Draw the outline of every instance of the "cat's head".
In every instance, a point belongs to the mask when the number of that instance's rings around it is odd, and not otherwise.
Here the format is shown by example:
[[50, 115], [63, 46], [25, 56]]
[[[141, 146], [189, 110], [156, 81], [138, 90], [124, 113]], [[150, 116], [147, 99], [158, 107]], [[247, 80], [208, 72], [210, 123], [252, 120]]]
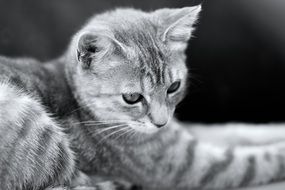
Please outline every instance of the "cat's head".
[[193, 30], [193, 26], [201, 9], [199, 6], [176, 9], [160, 9], [153, 12], [144, 12], [132, 9], [119, 9], [93, 17], [75, 36], [71, 47], [72, 55], [76, 63], [76, 68], [73, 72], [74, 84], [79, 101], [91, 111], [98, 120], [103, 121], [115, 121], [119, 120], [130, 124], [133, 129], [145, 133], [152, 133], [158, 131], [162, 126], [167, 126], [173, 115], [176, 106], [183, 98], [185, 91], [187, 80], [187, 69], [185, 63], [185, 56], [184, 52]]

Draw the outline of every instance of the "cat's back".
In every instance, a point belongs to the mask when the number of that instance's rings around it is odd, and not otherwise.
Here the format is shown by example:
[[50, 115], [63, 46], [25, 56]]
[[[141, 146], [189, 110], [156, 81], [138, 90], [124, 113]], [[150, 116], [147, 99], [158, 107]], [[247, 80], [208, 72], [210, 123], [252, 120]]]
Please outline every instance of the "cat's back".
[[27, 90], [31, 92], [36, 90], [35, 89], [35, 83], [38, 82], [44, 82], [43, 77], [45, 76], [46, 72], [42, 64], [34, 59], [26, 58], [9, 58], [2, 56], [0, 56], [0, 82], [7, 82], [11, 83], [15, 85], [23, 90]]
[[[64, 75], [64, 67], [60, 60], [55, 60], [51, 62], [46, 63], [40, 62], [34, 59], [28, 58], [11, 58], [0, 56], [0, 83], [8, 83], [13, 86], [20, 90], [32, 95], [38, 99], [48, 110], [50, 112], [60, 117], [64, 115], [73, 109], [74, 101], [70, 90], [66, 82]], [[0, 92], [4, 89], [0, 90]]]

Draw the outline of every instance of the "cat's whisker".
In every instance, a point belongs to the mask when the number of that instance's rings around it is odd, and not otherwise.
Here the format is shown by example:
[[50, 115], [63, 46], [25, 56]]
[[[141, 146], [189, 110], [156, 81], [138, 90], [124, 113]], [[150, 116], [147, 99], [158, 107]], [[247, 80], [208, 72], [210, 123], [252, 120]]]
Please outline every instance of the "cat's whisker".
[[102, 121], [98, 120], [100, 121], [97, 120], [95, 121], [86, 121], [89, 122], [124, 122], [137, 123], [141, 123], [137, 121], [127, 120], [100, 120]]
[[116, 130], [113, 132], [105, 136], [100, 140], [96, 143], [96, 147], [97, 146], [101, 143], [102, 143], [106, 140], [113, 135], [115, 135], [115, 134], [120, 132], [121, 131], [126, 130], [124, 129], [128, 128], [128, 126], [124, 127], [121, 127], [123, 128]]
[[100, 134], [108, 132], [110, 130], [111, 130], [122, 127], [123, 126], [125, 125], [120, 125], [118, 126], [113, 126], [105, 128], [97, 129], [92, 130], [94, 131], [90, 130], [92, 131], [89, 130], [90, 134], [91, 135], [95, 137], [96, 136], [100, 135]]
[[100, 131], [97, 133], [93, 133], [93, 135], [98, 135], [110, 130], [118, 128], [123, 127], [126, 125], [124, 124], [120, 124], [122, 125], [118, 125], [105, 128], [100, 129], [96, 129]]
[[[136, 131], [133, 128], [126, 124], [122, 124], [118, 125], [105, 128], [99, 129], [96, 130], [100, 130], [98, 132], [93, 134], [93, 136], [96, 136], [104, 133], [110, 130], [115, 129], [122, 127], [123, 127], [122, 130], [117, 130], [111, 133], [104, 137], [105, 138], [107, 139], [110, 134], [110, 136], [114, 135], [114, 133], [122, 131], [125, 129], [129, 129], [125, 132], [122, 132], [125, 134], [120, 134], [117, 138], [116, 136], [116, 140], [120, 138], [120, 136], [122, 136], [126, 134], [133, 133], [130, 136], [130, 137], [136, 135]], [[137, 125], [142, 125], [140, 124], [134, 124]], [[127, 127], [124, 127], [125, 126]]]
[[128, 137], [128, 140], [130, 140], [134, 138], [135, 136], [136, 138], [137, 132], [137, 131], [133, 129], [130, 133]]
[[126, 135], [129, 134], [133, 129], [129, 127], [127, 127], [125, 132], [123, 132], [114, 139], [115, 140], [120, 140], [118, 139], [124, 136], [124, 135], [128, 136]]
[[132, 130], [132, 131], [129, 136], [128, 138], [130, 139], [136, 136], [137, 134], [136, 130]]
[[100, 125], [108, 125], [121, 124], [126, 122], [91, 122], [85, 121], [87, 122], [77, 122], [72, 124], [77, 125], [95, 125], [93, 126]]
[[131, 136], [133, 136], [135, 132], [136, 134], [136, 129], [135, 131], [132, 127], [128, 127], [128, 129], [125, 133], [124, 131], [124, 134], [120, 135], [120, 136], [114, 140], [117, 140], [123, 136], [125, 135], [126, 138], [124, 139], [131, 138]]
[[90, 120], [91, 121], [85, 121], [72, 123], [75, 125], [86, 124], [96, 123], [101, 124], [108, 124], [123, 123], [128, 123], [135, 124], [139, 124], [142, 122], [127, 120], [103, 120], [99, 121], [95, 120], [94, 121]]
[[109, 125], [113, 126], [118, 125], [134, 125], [136, 124], [132, 124], [124, 123], [125, 122], [120, 123], [116, 122], [117, 123], [87, 123], [83, 125], [90, 126], [100, 126], [101, 128], [105, 128], [104, 125]]

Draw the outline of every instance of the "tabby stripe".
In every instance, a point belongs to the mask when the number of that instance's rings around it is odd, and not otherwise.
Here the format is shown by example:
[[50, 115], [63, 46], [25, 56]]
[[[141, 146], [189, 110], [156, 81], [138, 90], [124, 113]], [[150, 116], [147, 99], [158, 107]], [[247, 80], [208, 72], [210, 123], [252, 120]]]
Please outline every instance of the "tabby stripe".
[[157, 84], [162, 84], [162, 83], [161, 76], [162, 78], [161, 72], [161, 68], [159, 64], [160, 63], [155, 63], [157, 64], [155, 72], [157, 77]]
[[247, 169], [242, 180], [241, 181], [240, 185], [238, 186], [243, 187], [249, 185], [252, 180], [254, 179], [256, 172], [256, 160], [254, 156], [249, 156], [247, 160], [248, 164]]
[[279, 179], [284, 177], [285, 175], [285, 163], [284, 165], [285, 160], [284, 156], [280, 155], [277, 156], [278, 161], [277, 159], [278, 163], [278, 172], [277, 170], [275, 179]]
[[270, 153], [266, 152], [264, 155], [264, 159], [269, 162], [272, 160], [272, 155]]
[[[29, 119], [25, 118], [23, 124], [24, 125], [20, 127], [22, 128], [17, 132], [17, 136], [11, 144], [10, 149], [10, 150], [7, 154], [8, 156], [6, 160], [7, 161], [5, 165], [2, 166], [2, 168], [0, 178], [0, 182], [5, 182], [6, 177], [9, 173], [8, 171], [11, 166], [14, 162], [14, 160], [17, 154], [17, 150], [23, 139], [24, 141], [26, 137], [31, 129], [32, 123], [33, 118]], [[15, 128], [17, 128], [16, 126]]]
[[[182, 133], [175, 132], [171, 138], [172, 139], [168, 139], [166, 143], [161, 142], [161, 146], [154, 154], [150, 155], [151, 158], [153, 163], [157, 163], [165, 163], [163, 159], [164, 157], [167, 161], [168, 158], [167, 151], [173, 149], [173, 145], [174, 147], [179, 139], [178, 135]], [[169, 173], [171, 173], [173, 169], [173, 162], [175, 162], [175, 160], [172, 160], [171, 163], [167, 164], [167, 163], [162, 165], [165, 167], [161, 169], [163, 169], [161, 175], [161, 177], [163, 177], [162, 175], [169, 175]], [[151, 173], [153, 173], [153, 170], [157, 168], [153, 167], [150, 167], [152, 168], [147, 167], [149, 168], [145, 168], [146, 172]], [[159, 140], [163, 141], [162, 139], [156, 139], [157, 143]]]
[[161, 70], [161, 74], [163, 77], [164, 80], [165, 68], [166, 66], [163, 53], [162, 52], [159, 47], [157, 47], [158, 61], [159, 59]]
[[146, 72], [145, 64], [143, 59], [140, 55], [140, 57], [138, 57], [139, 67], [141, 68], [141, 72], [144, 73]]
[[219, 161], [215, 163], [212, 164], [210, 168], [209, 168], [207, 172], [202, 178], [200, 182], [201, 185], [204, 186], [208, 184], [214, 180], [219, 174], [223, 172], [229, 167], [232, 162], [234, 157], [233, 155], [233, 151], [232, 149], [228, 149], [227, 151], [226, 149], [225, 156], [226, 156], [225, 160]]
[[63, 144], [61, 143], [60, 142], [58, 146], [60, 151], [59, 154], [60, 152], [59, 156], [58, 163], [60, 167], [60, 170], [61, 174], [64, 174], [67, 169], [69, 162], [68, 164], [69, 156], [65, 149]]
[[140, 78], [140, 84], [142, 93], [143, 92], [145, 92], [145, 83], [143, 74]]
[[[164, 157], [166, 152], [167, 152], [167, 149], [172, 149], [173, 147], [171, 146], [174, 146], [177, 142], [179, 139], [179, 135], [182, 133], [179, 133], [176, 131], [171, 138], [167, 142], [162, 144], [163, 145], [159, 148], [159, 152], [158, 150], [155, 155], [152, 155], [152, 157], [154, 161], [154, 162], [158, 162]], [[156, 140], [158, 140], [157, 138]]]
[[173, 76], [171, 71], [169, 69], [168, 74], [169, 78], [171, 83], [175, 81], [173, 81]]
[[[177, 135], [173, 136], [176, 138], [174, 138], [167, 143], [167, 145], [165, 145], [165, 147], [174, 148], [170, 146], [172, 145], [172, 146], [176, 144], [177, 144], [177, 142], [179, 139], [179, 137], [177, 137], [178, 133], [174, 133]], [[167, 168], [164, 169], [164, 173], [167, 174], [172, 173], [174, 168], [173, 169], [173, 164], [168, 164]], [[175, 162], [175, 160], [170, 161], [173, 162]], [[158, 159], [157, 161], [159, 161]]]
[[[131, 172], [125, 170], [121, 170], [120, 172], [129, 179], [135, 179], [139, 182], [140, 178], [141, 180], [141, 175], [138, 175], [138, 170], [135, 169], [138, 169], [137, 165], [134, 164], [136, 163], [135, 161], [131, 159], [127, 159], [127, 160], [122, 158], [122, 156], [119, 156], [123, 153], [119, 150], [115, 150], [117, 149], [113, 146], [108, 145], [110, 144], [105, 144], [106, 147], [110, 153], [113, 157], [114, 158], [112, 159], [117, 161], [117, 164], [121, 164], [124, 166], [121, 166], [129, 169], [133, 171]], [[144, 169], [144, 165], [141, 166], [142, 170], [139, 171], [140, 174]], [[130, 158], [132, 155], [132, 153], [129, 153]], [[136, 158], [132, 158], [135, 159], [136, 161]], [[131, 165], [130, 163], [131, 161]]]
[[45, 155], [47, 151], [50, 146], [52, 138], [53, 132], [51, 128], [53, 126], [47, 126], [41, 134], [38, 141], [39, 144], [38, 144], [35, 156], [36, 164], [37, 162], [38, 166], [42, 166], [45, 156]]
[[187, 172], [191, 171], [192, 166], [194, 162], [195, 152], [196, 147], [197, 145], [197, 141], [195, 140], [191, 140], [188, 144], [186, 152], [187, 153], [184, 160], [186, 161], [182, 164], [181, 164], [176, 173], [175, 182], [176, 185], [178, 185], [184, 180], [183, 177]]
[[164, 85], [165, 83], [165, 77], [166, 67], [166, 63], [163, 63], [162, 66], [162, 81]]
[[153, 77], [151, 73], [149, 71], [146, 75], [146, 78], [147, 76], [150, 80], [151, 86], [154, 87], [155, 86], [155, 82]]
[[[140, 157], [136, 155], [135, 154], [133, 151], [129, 151], [129, 156], [132, 161], [132, 163], [134, 163], [136, 167], [138, 167], [142, 169], [148, 173], [152, 173], [152, 170], [155, 169], [151, 166], [146, 166], [143, 161], [141, 161]], [[154, 153], [156, 154], [150, 155], [150, 157], [154, 160], [158, 160], [162, 158], [166, 148], [168, 147], [166, 146], [171, 144], [166, 143], [168, 144], [162, 144], [162, 139], [158, 137], [159, 138], [148, 139], [148, 143], [151, 144], [151, 141], [155, 140], [157, 144], [158, 143], [161, 143], [162, 145], [162, 147], [160, 147], [160, 151]], [[137, 148], [143, 149], [143, 147], [139, 147]], [[174, 138], [173, 138], [173, 139], [177, 140]], [[144, 146], [143, 144], [142, 146]]]
[[38, 150], [37, 152], [38, 154], [36, 155], [42, 155], [46, 152], [52, 138], [53, 133], [52, 126], [47, 126], [43, 132], [41, 134], [39, 140]]
[[[69, 163], [67, 161], [68, 155], [65, 150], [63, 145], [61, 141], [57, 146], [58, 147], [58, 151], [57, 156], [53, 162], [52, 166], [53, 170], [52, 181], [59, 179], [62, 179], [64, 177], [63, 175], [65, 172], [67, 168]], [[62, 183], [62, 181], [59, 181], [59, 183]], [[61, 184], [59, 185], [63, 185], [65, 184]]]
[[[128, 157], [123, 156], [124, 158], [121, 157], [122, 153], [118, 148], [113, 145], [112, 146], [107, 143], [105, 144], [104, 144], [110, 153], [113, 157], [113, 160], [116, 160], [118, 165], [122, 165], [124, 166], [118, 168], [127, 168], [132, 171], [130, 172], [126, 170], [120, 170], [121, 174], [127, 178], [128, 179], [137, 180], [138, 184], [140, 182], [141, 178], [142, 177], [141, 172], [144, 171], [145, 165], [144, 165], [139, 162], [137, 164], [137, 157], [134, 157], [133, 153], [131, 152], [126, 152], [129, 154]], [[82, 129], [86, 135], [86, 133], [88, 134], [89, 132], [87, 128], [82, 128]], [[90, 141], [94, 143], [94, 142], [91, 138]], [[130, 159], [125, 159], [125, 158], [129, 158]], [[138, 168], [140, 167], [141, 169]]]

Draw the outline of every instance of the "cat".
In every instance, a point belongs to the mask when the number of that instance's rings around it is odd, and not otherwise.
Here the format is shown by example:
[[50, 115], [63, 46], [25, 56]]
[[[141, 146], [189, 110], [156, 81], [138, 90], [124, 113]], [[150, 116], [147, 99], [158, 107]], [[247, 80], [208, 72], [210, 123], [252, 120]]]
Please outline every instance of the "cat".
[[42, 189], [101, 189], [105, 190], [138, 188], [151, 189], [222, 189], [265, 184], [285, 178], [285, 129], [282, 124], [258, 126], [243, 124], [231, 124], [207, 127], [203, 125], [182, 123], [173, 117], [176, 105], [185, 97], [187, 82], [187, 72], [185, 51], [201, 9], [201, 5], [192, 7], [166, 9], [160, 9], [150, 12], [146, 12], [134, 9], [122, 8], [96, 15], [73, 37], [67, 51], [59, 58], [43, 64], [34, 59], [24, 58], [13, 59], [0, 57], [0, 188], [5, 190]]

